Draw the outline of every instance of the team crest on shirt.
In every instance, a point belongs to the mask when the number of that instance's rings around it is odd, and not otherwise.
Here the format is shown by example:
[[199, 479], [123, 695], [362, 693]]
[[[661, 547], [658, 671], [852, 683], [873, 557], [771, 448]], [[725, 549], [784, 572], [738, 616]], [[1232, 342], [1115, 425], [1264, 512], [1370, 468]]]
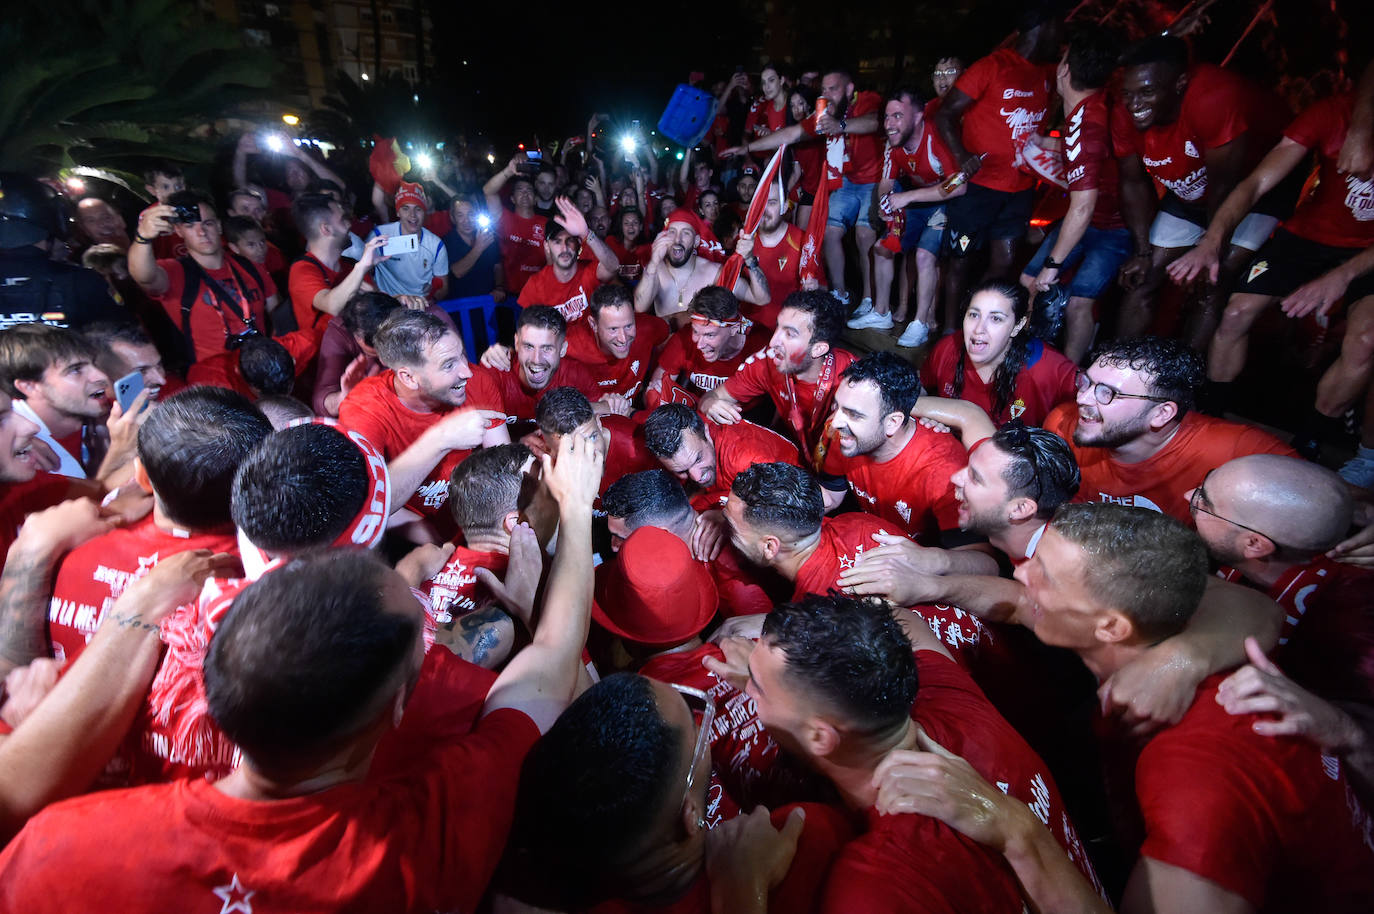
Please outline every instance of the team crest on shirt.
[[638, 375], [641, 363], [638, 359], [632, 361], [630, 368], [631, 375]]
[[1010, 419], [1019, 419], [1026, 409], [1023, 399], [1017, 398], [1010, 406]]
[[1251, 267], [1248, 274], [1248, 282], [1252, 282], [1259, 276], [1268, 270], [1269, 266], [1266, 259], [1255, 262]]
[[789, 259], [787, 256], [782, 256], [778, 258], [778, 268], [780, 271], [785, 269], [787, 263]]
[[241, 883], [236, 873], [234, 873], [229, 884], [214, 888], [212, 892], [224, 902], [220, 914], [232, 914], [232, 912], [243, 912], [243, 914], [253, 914], [250, 898], [257, 893], [252, 890], [247, 890]]
[[910, 523], [911, 515], [911, 510], [908, 504], [903, 500], [899, 500], [895, 503], [894, 508], [905, 523]]
[[448, 496], [448, 488], [447, 483], [441, 480], [436, 480], [421, 486], [416, 493], [422, 500], [425, 507], [436, 508], [442, 506]]
[[1361, 180], [1353, 175], [1347, 175], [1345, 179], [1348, 191], [1344, 203], [1357, 221], [1365, 222], [1374, 220], [1374, 180]]
[[958, 244], [961, 251], [967, 251], [967, 250], [971, 241], [969, 235], [961, 234], [958, 239]]
[[1196, 158], [1200, 158], [1200, 155], [1196, 147], [1191, 140], [1186, 140], [1184, 150], [1189, 157]]

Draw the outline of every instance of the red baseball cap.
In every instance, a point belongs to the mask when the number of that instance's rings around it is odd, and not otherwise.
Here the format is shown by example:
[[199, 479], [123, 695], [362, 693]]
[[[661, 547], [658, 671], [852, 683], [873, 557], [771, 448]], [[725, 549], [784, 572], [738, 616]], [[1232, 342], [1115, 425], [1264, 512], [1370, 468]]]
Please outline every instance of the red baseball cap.
[[718, 607], [718, 593], [712, 577], [705, 564], [694, 559], [685, 543], [677, 536], [660, 528], [646, 526], [636, 530], [624, 541], [614, 565], [598, 576], [592, 616], [603, 628], [630, 641], [652, 647], [679, 644], [697, 635], [709, 624]]
[[410, 204], [418, 205], [427, 212], [429, 208], [427, 197], [422, 184], [402, 181], [395, 195], [394, 202], [395, 207], [398, 211], [403, 205]]

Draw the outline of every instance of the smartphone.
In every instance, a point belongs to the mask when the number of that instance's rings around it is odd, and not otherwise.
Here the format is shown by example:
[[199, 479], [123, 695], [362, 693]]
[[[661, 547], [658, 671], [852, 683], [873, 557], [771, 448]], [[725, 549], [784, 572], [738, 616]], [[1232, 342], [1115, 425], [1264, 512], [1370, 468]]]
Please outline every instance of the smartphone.
[[396, 256], [417, 251], [419, 246], [419, 234], [400, 234], [393, 236], [389, 236], [382, 248], [382, 255], [387, 256]]
[[490, 228], [492, 223], [490, 216], [485, 213], [477, 215], [477, 223], [480, 229], [484, 230]]
[[128, 412], [137, 396], [144, 390], [144, 379], [141, 371], [134, 371], [120, 378], [114, 382], [114, 388], [115, 398], [124, 413]]

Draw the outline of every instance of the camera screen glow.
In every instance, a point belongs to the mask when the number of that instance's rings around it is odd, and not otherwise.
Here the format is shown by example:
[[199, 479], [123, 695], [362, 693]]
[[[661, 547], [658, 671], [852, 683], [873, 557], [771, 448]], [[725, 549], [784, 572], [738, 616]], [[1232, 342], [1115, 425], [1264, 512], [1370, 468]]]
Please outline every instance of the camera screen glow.
[[264, 139], [266, 146], [271, 152], [278, 153], [283, 151], [285, 147], [285, 143], [282, 137], [278, 134], [267, 134]]
[[484, 213], [477, 216], [477, 223], [480, 228], [485, 229], [489, 228], [491, 225], [491, 218], [486, 214]]
[[635, 152], [637, 141], [633, 136], [628, 135], [621, 138], [620, 143], [622, 150], [627, 153]]
[[419, 167], [423, 169], [429, 169], [433, 163], [432, 157], [426, 153], [420, 153], [416, 155], [416, 162]]

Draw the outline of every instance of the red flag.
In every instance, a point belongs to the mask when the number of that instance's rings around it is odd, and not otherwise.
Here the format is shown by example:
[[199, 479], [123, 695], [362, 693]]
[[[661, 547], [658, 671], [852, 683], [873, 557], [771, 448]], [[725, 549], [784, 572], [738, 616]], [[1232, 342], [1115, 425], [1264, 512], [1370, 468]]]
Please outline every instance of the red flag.
[[408, 158], [401, 150], [396, 138], [384, 138], [374, 134], [374, 147], [369, 159], [369, 171], [375, 182], [380, 185], [388, 196], [394, 196], [405, 174], [409, 171], [411, 166]]
[[[741, 229], [741, 237], [754, 235], [760, 223], [770, 195], [770, 184], [777, 176], [778, 182], [778, 192], [780, 204], [785, 198], [781, 184], [780, 171], [783, 155], [787, 147], [785, 142], [777, 149], [764, 170]], [[716, 285], [729, 289], [733, 289], [740, 276], [744, 258], [737, 254], [731, 254], [723, 266], [716, 281]]]
[[821, 287], [826, 287], [827, 283], [821, 252], [828, 216], [828, 198], [830, 191], [829, 181], [823, 180], [819, 182], [802, 244], [799, 267], [799, 279], [804, 282], [809, 279], [815, 279]]

